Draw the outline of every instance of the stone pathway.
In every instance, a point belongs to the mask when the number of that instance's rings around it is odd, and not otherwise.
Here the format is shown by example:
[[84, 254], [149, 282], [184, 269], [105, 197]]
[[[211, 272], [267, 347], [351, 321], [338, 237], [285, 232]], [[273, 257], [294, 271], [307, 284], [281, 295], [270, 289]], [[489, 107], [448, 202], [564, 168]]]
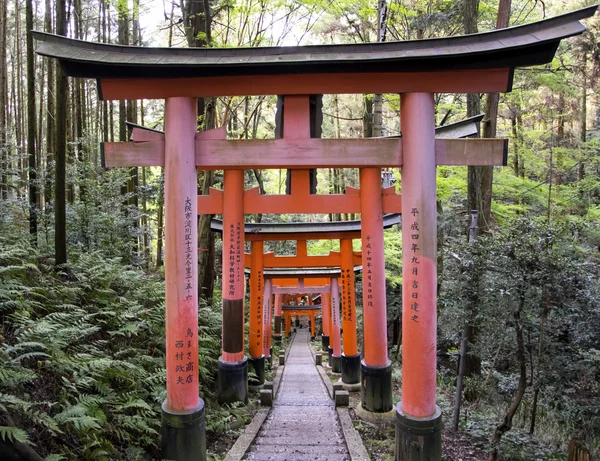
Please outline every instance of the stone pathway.
[[260, 461], [270, 460], [275, 461], [300, 460], [335, 461], [350, 460], [350, 456], [344, 439], [335, 407], [317, 371], [308, 345], [309, 333], [308, 329], [298, 329], [288, 356], [281, 383], [270, 412], [244, 459]]

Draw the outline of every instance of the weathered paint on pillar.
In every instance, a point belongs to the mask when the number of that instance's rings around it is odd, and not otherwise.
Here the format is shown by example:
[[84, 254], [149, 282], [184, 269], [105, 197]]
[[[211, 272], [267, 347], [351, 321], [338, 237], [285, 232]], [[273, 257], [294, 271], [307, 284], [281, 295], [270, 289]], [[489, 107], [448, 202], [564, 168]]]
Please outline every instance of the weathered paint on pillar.
[[251, 264], [250, 285], [249, 340], [249, 349], [251, 358], [259, 358], [263, 356], [263, 290], [264, 286], [263, 263], [263, 259], [264, 245], [262, 241], [251, 241]]
[[331, 343], [334, 357], [341, 357], [341, 326], [340, 317], [339, 294], [339, 286], [337, 278], [331, 278], [331, 292], [330, 296], [331, 310], [331, 319], [332, 323], [331, 332]]
[[409, 93], [401, 96], [401, 120], [403, 137], [402, 198], [403, 217], [402, 222], [403, 293], [402, 350], [403, 377], [402, 382], [402, 410], [406, 415], [414, 417], [430, 417], [436, 413], [436, 322], [437, 256], [437, 230], [434, 102], [433, 95], [428, 93]]
[[355, 297], [355, 281], [354, 268], [352, 260], [352, 255], [353, 251], [351, 239], [341, 239], [340, 243], [341, 261], [341, 278], [342, 284], [341, 288], [342, 294], [342, 315], [343, 337], [343, 351], [345, 356], [353, 356], [358, 355], [356, 318]]
[[265, 280], [264, 286], [263, 305], [263, 330], [262, 335], [263, 351], [263, 355], [268, 359], [271, 355], [270, 351], [271, 345], [271, 334], [272, 330], [271, 319], [271, 280]]
[[322, 319], [323, 335], [330, 338], [331, 328], [331, 311], [330, 298], [329, 293], [321, 293], [321, 299]]
[[224, 177], [223, 245], [222, 258], [223, 301], [222, 358], [224, 362], [233, 363], [238, 362], [244, 359], [244, 284], [245, 280], [243, 263], [244, 245], [244, 215], [243, 211], [244, 185], [244, 170], [225, 170]]
[[314, 339], [315, 335], [315, 316], [314, 312], [311, 312], [310, 315], [310, 320], [311, 334], [311, 338]]
[[281, 338], [281, 323], [283, 300], [283, 294], [277, 293], [275, 296], [275, 319], [274, 334], [275, 338]]
[[376, 168], [362, 168], [360, 172], [362, 244], [363, 288], [364, 336], [364, 363], [370, 367], [384, 367], [388, 365], [387, 342], [387, 333], [385, 273], [383, 234], [382, 192], [380, 169]]
[[196, 410], [199, 404], [198, 360], [197, 237], [197, 177], [195, 163], [195, 143], [197, 104], [195, 98], [167, 98], [165, 106], [165, 237], [166, 325], [167, 410], [177, 412]]

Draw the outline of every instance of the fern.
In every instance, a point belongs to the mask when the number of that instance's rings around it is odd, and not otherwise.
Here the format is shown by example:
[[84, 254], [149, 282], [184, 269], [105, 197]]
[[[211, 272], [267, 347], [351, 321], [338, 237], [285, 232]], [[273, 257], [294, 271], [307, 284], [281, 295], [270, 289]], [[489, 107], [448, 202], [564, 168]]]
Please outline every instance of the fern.
[[19, 428], [10, 426], [0, 426], [0, 436], [3, 441], [18, 441], [24, 443], [29, 443], [29, 438], [28, 433], [23, 430]]

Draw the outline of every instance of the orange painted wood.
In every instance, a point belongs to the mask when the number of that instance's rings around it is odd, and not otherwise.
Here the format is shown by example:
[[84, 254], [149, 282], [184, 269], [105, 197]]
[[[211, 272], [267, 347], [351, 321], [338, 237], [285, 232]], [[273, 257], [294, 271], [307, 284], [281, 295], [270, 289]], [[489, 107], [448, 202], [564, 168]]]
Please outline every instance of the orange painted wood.
[[267, 358], [271, 357], [271, 352], [270, 354], [272, 331], [271, 312], [272, 307], [271, 300], [272, 296], [271, 285], [271, 280], [264, 280], [263, 304], [263, 308], [262, 312], [263, 316], [262, 343], [262, 348], [263, 356]]
[[169, 79], [136, 78], [116, 79], [103, 78], [99, 80], [103, 100], [151, 99], [161, 99], [174, 96], [203, 97], [270, 95], [283, 94], [287, 95], [384, 93], [427, 92], [450, 93], [487, 92], [504, 92], [509, 91], [511, 68], [478, 70], [462, 70], [438, 72], [392, 72], [386, 73], [358, 72], [354, 74], [304, 74], [215, 77], [205, 77]]
[[406, 211], [402, 221], [402, 269], [403, 295], [402, 336], [402, 410], [412, 417], [429, 417], [436, 412], [436, 366], [437, 304], [437, 229], [435, 149], [434, 142], [434, 98], [432, 94], [418, 93], [402, 95], [401, 100], [402, 127], [404, 131], [405, 161], [402, 168], [403, 203]]
[[[303, 233], [302, 236], [308, 240], [329, 240], [347, 238], [354, 239], [358, 239], [361, 235], [359, 231], [355, 231], [351, 232], [339, 232], [307, 233]], [[246, 235], [246, 240], [249, 241], [259, 240], [264, 241], [285, 241], [291, 239], [285, 234], [268, 234], [250, 233]]]
[[[342, 263], [340, 252], [330, 252], [330, 255], [312, 256], [301, 255], [283, 256], [276, 256], [272, 253], [268, 253], [263, 256], [263, 268], [304, 268], [327, 267], [340, 267]], [[357, 265], [362, 263], [362, 257], [360, 252], [353, 252], [352, 255], [351, 263]], [[250, 254], [245, 254], [245, 267], [250, 267], [251, 261]]]
[[357, 253], [353, 252], [352, 243], [351, 239], [345, 238], [340, 240], [341, 264], [341, 280], [342, 320], [343, 340], [344, 354], [347, 356], [354, 356], [358, 354], [357, 337], [356, 308], [355, 303], [355, 281], [354, 266], [356, 263], [354, 259]]
[[331, 310], [331, 341], [330, 341], [333, 351], [333, 356], [337, 357], [341, 357], [341, 328], [340, 307], [339, 286], [337, 278], [331, 278], [331, 292], [330, 296]]
[[222, 347], [222, 357], [225, 362], [238, 362], [244, 359], [244, 302], [245, 286], [244, 263], [244, 203], [243, 199], [244, 185], [244, 172], [240, 170], [225, 170], [224, 175], [224, 195], [223, 199], [225, 206], [223, 212], [222, 289], [223, 306]]
[[[139, 142], [105, 142], [101, 144], [104, 160], [104, 167], [107, 168], [141, 166], [165, 166], [165, 141], [141, 141]], [[195, 160], [192, 160], [192, 164], [195, 164]]]
[[263, 274], [263, 257], [264, 247], [263, 242], [251, 242], [251, 263], [250, 286], [250, 301], [249, 324], [249, 344], [250, 356], [253, 358], [259, 358], [263, 356], [263, 309], [263, 290], [265, 281]]
[[330, 292], [321, 292], [322, 319], [322, 323], [323, 335], [329, 337], [331, 336], [332, 323], [331, 320], [331, 301]]
[[[220, 130], [211, 130], [212, 139], [209, 135], [196, 137], [196, 165], [198, 169], [214, 170], [219, 169], [280, 169], [393, 167], [402, 166], [402, 139], [290, 139], [266, 140], [226, 140], [219, 136], [225, 133]], [[480, 139], [466, 138], [468, 139], [439, 139], [435, 140], [437, 165], [504, 165], [507, 139]], [[133, 131], [145, 132], [142, 140], [130, 142], [103, 143], [106, 168], [141, 166], [164, 166], [164, 142], [160, 138], [161, 134], [138, 129]]]
[[360, 174], [362, 213], [361, 217], [362, 222], [363, 296], [364, 328], [364, 361], [367, 366], [374, 367], [384, 367], [388, 365], [387, 338], [386, 294], [383, 224], [381, 189], [381, 174], [379, 168], [362, 168]]
[[166, 153], [165, 176], [165, 279], [166, 353], [167, 393], [166, 405], [170, 411], [179, 412], [196, 410], [199, 404], [198, 343], [198, 333], [197, 220], [196, 215], [197, 179], [193, 164], [193, 147], [196, 124], [197, 103], [195, 98], [169, 98], [165, 103]]

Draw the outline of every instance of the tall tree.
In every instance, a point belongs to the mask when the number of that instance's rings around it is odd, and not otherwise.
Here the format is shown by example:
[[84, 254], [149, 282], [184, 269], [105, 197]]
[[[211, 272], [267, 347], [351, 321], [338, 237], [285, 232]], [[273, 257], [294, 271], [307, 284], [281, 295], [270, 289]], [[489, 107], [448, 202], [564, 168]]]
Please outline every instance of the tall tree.
[[33, 9], [32, 0], [26, 0], [26, 21], [27, 37], [26, 41], [27, 59], [27, 143], [29, 182], [29, 216], [30, 232], [33, 244], [37, 244], [37, 176], [36, 172], [37, 168], [36, 155], [37, 144], [36, 141], [36, 113], [35, 90], [35, 77], [33, 41], [32, 33], [33, 27]]
[[[67, 144], [66, 140], [67, 132], [67, 79], [59, 65], [56, 69], [56, 109], [55, 122], [56, 124], [54, 145], [56, 150], [55, 155], [55, 199], [54, 203], [55, 217], [55, 259], [56, 265], [66, 264], [67, 260], [66, 221], [66, 166]], [[57, 0], [56, 5], [56, 31], [57, 35], [66, 36], [67, 28], [67, 21], [66, 0]]]
[[[484, 166], [482, 167], [476, 167], [477, 175], [469, 185], [469, 199], [471, 204], [479, 211], [478, 226], [478, 233], [489, 232], [492, 224], [491, 215], [492, 186], [493, 178], [493, 166]], [[496, 137], [496, 130], [498, 113], [499, 93], [488, 93], [486, 96], [485, 115], [483, 121], [483, 138], [492, 138]], [[511, 5], [511, 0], [500, 0], [499, 2], [496, 29], [506, 28], [509, 24]]]
[[7, 0], [0, 0], [0, 168], [1, 172], [0, 181], [0, 198], [5, 200], [8, 196], [7, 181], [8, 154], [7, 141], [7, 108], [8, 102], [7, 81], [8, 77], [7, 68], [7, 38], [8, 34], [7, 21]]

